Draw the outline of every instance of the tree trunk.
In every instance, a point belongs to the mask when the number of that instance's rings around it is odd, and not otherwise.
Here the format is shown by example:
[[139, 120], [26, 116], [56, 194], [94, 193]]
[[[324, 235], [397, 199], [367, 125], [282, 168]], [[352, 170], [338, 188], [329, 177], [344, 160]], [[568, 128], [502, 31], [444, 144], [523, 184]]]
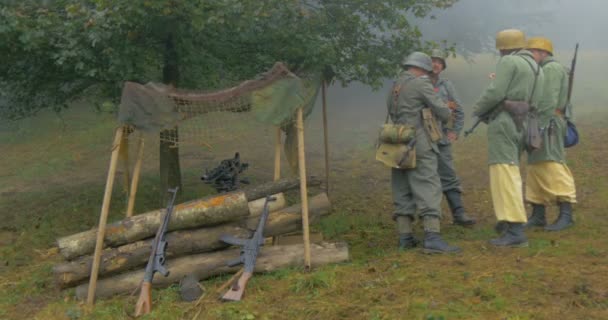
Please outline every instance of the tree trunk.
[[[162, 288], [178, 282], [185, 276], [191, 274], [202, 280], [216, 275], [236, 272], [241, 267], [227, 267], [225, 262], [239, 257], [240, 249], [233, 249], [182, 257], [167, 262], [167, 266], [170, 271], [168, 278], [158, 275], [154, 278], [153, 284], [154, 288]], [[275, 246], [263, 247], [257, 260], [255, 272], [269, 272], [281, 268], [303, 266], [303, 245], [297, 245]], [[100, 280], [97, 285], [96, 297], [101, 298], [110, 297], [114, 295], [133, 292], [140, 284], [143, 278], [144, 269]], [[350, 259], [348, 247], [345, 243], [323, 243], [321, 244], [311, 244], [312, 258], [313, 267], [334, 263], [346, 262]], [[76, 297], [81, 300], [87, 296], [88, 284], [84, 283], [76, 288]]]
[[[260, 198], [299, 187], [297, 179], [283, 179], [276, 182], [265, 183], [252, 188], [248, 191], [244, 190], [225, 194], [216, 195], [176, 205], [169, 226], [169, 230], [175, 230], [215, 225], [238, 219], [250, 215], [247, 199], [257, 199], [255, 198], [247, 198], [247, 195], [256, 196]], [[105, 245], [112, 247], [141, 240], [154, 235], [159, 227], [165, 208], [137, 215], [109, 224], [105, 236]], [[58, 239], [57, 244], [62, 255], [69, 260], [92, 252], [95, 246], [97, 228], [93, 229]], [[277, 203], [271, 203], [272, 209]]]
[[[166, 191], [170, 188], [180, 187], [178, 191], [181, 195], [182, 188], [181, 173], [179, 158], [179, 144], [178, 127], [174, 127], [175, 142], [171, 142], [160, 139], [160, 189], [161, 195], [160, 197], [161, 205], [167, 202], [168, 196]], [[179, 85], [179, 74], [178, 57], [173, 38], [172, 33], [168, 33], [165, 45], [163, 75], [163, 83], [175, 87]], [[167, 134], [161, 131], [160, 137]]]
[[[259, 220], [260, 211], [257, 215], [240, 221], [221, 226], [172, 232], [165, 235], [168, 245], [165, 257], [169, 259], [189, 254], [211, 251], [228, 247], [228, 245], [218, 239], [223, 234], [228, 234], [242, 238], [251, 238]], [[99, 275], [105, 275], [115, 273], [146, 264], [148, 260], [153, 239], [147, 239], [116, 248], [108, 249], [102, 254]], [[297, 205], [284, 209], [280, 209], [270, 214], [263, 234], [268, 237], [286, 234], [300, 230], [301, 226], [301, 205]], [[86, 256], [71, 262], [61, 264], [54, 266], [53, 270], [56, 284], [62, 288], [73, 286], [89, 277], [92, 257]], [[310, 201], [310, 212], [313, 220], [330, 212], [330, 202], [325, 193], [313, 197]]]

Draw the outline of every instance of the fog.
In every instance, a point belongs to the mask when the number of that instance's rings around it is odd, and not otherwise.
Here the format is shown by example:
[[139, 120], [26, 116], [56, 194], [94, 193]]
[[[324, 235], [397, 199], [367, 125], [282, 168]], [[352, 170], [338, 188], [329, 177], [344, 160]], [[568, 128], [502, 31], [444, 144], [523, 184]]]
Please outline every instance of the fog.
[[[608, 94], [604, 87], [604, 75], [608, 74], [608, 43], [604, 40], [608, 31], [608, 19], [604, 19], [608, 8], [608, 1], [600, 0], [461, 0], [449, 9], [432, 11], [433, 19], [409, 19], [419, 27], [425, 40], [434, 41], [457, 49], [456, 57], [450, 57], [447, 62], [449, 68], [441, 75], [453, 81], [465, 105], [465, 111], [469, 117], [475, 102], [488, 84], [487, 74], [493, 71], [498, 58], [494, 45], [494, 37], [497, 31], [508, 28], [518, 28], [524, 31], [527, 36], [544, 36], [550, 38], [554, 44], [556, 58], [564, 65], [570, 66], [574, 47], [577, 41], [580, 45], [572, 102], [575, 104], [575, 115], [598, 111], [608, 99]], [[330, 121], [340, 128], [343, 121], [382, 123], [386, 114], [385, 100], [393, 79], [387, 79], [383, 88], [376, 91], [362, 84], [354, 83], [345, 88], [336, 83], [329, 89], [327, 98]]]

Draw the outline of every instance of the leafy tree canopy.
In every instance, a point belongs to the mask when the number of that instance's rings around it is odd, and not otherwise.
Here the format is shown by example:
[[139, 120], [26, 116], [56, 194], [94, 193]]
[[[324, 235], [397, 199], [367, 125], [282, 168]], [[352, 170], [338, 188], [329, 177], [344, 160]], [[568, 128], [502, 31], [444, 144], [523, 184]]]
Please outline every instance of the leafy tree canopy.
[[276, 61], [285, 61], [292, 70], [301, 73], [322, 72], [344, 83], [359, 81], [372, 86], [379, 86], [382, 78], [394, 74], [396, 62], [413, 49], [427, 49], [434, 44], [422, 41], [419, 29], [408, 21], [408, 16], [423, 18], [433, 9], [450, 7], [456, 0], [387, 0], [383, 1], [349, 0], [91, 0], [84, 1], [68, 0], [5, 0], [0, 8], [0, 117], [10, 119], [26, 117], [46, 108], [62, 109], [71, 100], [82, 97], [118, 98], [123, 80], [143, 82], [163, 80], [163, 69], [169, 64], [175, 64], [179, 73], [177, 86], [193, 88], [215, 88], [225, 86], [250, 77], [269, 68]]

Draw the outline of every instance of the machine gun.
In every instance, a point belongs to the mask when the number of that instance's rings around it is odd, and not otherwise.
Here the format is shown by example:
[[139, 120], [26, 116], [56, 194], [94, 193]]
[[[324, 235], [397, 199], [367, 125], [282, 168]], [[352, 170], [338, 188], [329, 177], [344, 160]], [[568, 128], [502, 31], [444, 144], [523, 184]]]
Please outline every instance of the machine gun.
[[231, 301], [240, 301], [243, 295], [247, 282], [252, 276], [254, 271], [257, 258], [261, 247], [264, 243], [264, 238], [263, 233], [266, 221], [269, 214], [269, 210], [268, 206], [270, 201], [276, 201], [276, 197], [267, 196], [265, 201], [264, 208], [257, 227], [251, 239], [243, 239], [228, 235], [221, 235], [220, 240], [232, 245], [241, 246], [241, 252], [239, 258], [228, 262], [227, 265], [231, 267], [241, 264], [244, 264], [244, 271], [240, 277], [232, 284], [230, 288], [221, 298], [222, 300]]
[[173, 194], [167, 207], [165, 215], [157, 232], [154, 240], [152, 244], [152, 250], [146, 267], [144, 276], [140, 290], [140, 295], [135, 308], [135, 317], [149, 313], [151, 309], [151, 293], [152, 283], [155, 273], [158, 272], [165, 277], [169, 275], [169, 271], [164, 267], [165, 261], [165, 251], [168, 244], [165, 239], [165, 236], [170, 219], [173, 211], [175, 198], [176, 198], [178, 187], [167, 191]]
[[208, 169], [201, 178], [206, 184], [213, 184], [214, 187], [219, 193], [233, 191], [239, 187], [239, 183], [247, 184], [250, 182], [246, 179], [239, 179], [239, 174], [248, 168], [248, 163], [241, 163], [240, 156], [237, 151], [234, 158], [222, 160], [219, 166], [209, 171]]

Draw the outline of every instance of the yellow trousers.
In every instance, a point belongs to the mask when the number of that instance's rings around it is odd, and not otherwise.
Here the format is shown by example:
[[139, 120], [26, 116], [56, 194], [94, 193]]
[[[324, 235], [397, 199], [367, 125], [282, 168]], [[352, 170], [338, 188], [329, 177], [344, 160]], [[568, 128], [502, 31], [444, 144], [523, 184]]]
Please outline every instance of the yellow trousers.
[[563, 202], [576, 203], [576, 193], [574, 181], [572, 174], [568, 167], [562, 163], [551, 161], [538, 162], [540, 163], [530, 164], [527, 166], [526, 189], [526, 201], [537, 204], [549, 204], [557, 202]]
[[494, 164], [489, 166], [489, 170], [490, 186], [493, 205], [496, 217], [498, 221], [504, 221], [520, 223], [527, 223], [527, 218], [523, 198], [522, 182], [519, 167], [520, 166], [507, 164]]

